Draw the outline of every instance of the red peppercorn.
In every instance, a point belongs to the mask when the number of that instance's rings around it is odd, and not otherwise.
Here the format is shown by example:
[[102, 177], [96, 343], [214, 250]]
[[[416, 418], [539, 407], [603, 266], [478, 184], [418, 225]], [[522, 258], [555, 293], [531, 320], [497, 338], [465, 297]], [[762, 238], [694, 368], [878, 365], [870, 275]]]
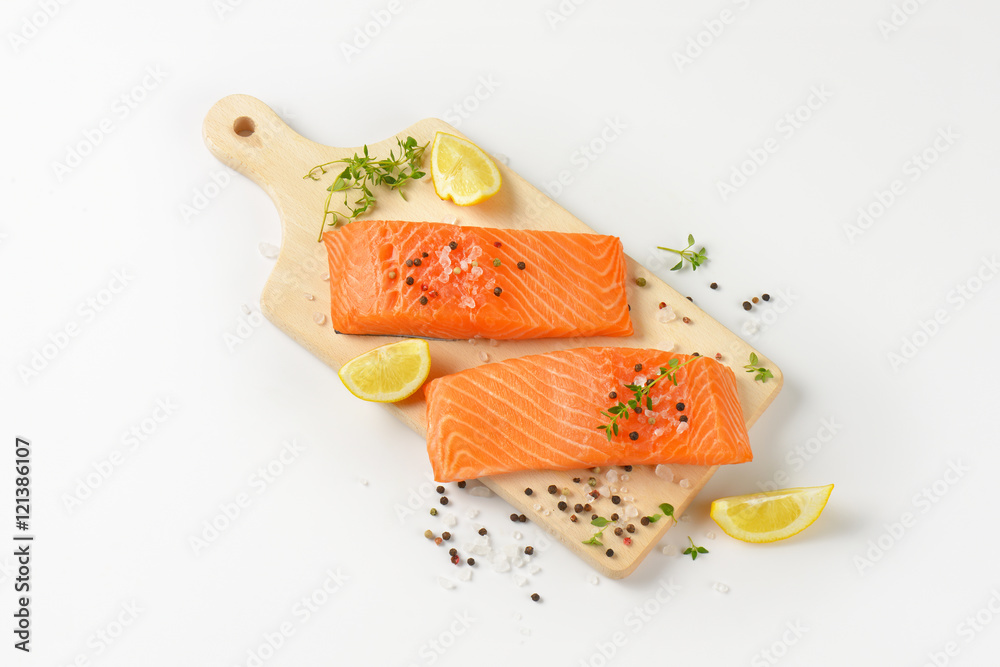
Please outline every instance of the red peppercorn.
[[438, 537], [437, 536], [434, 540], [435, 544], [439, 546], [443, 543], [443, 542], [442, 538]]
[[664, 302], [660, 302], [658, 307], [661, 309], [665, 308], [667, 304]]
[[426, 291], [428, 290], [428, 286], [425, 282], [424, 284], [421, 284], [421, 289], [422, 291]]
[[624, 545], [627, 546], [631, 546], [633, 540], [629, 537], [625, 537], [623, 540]]
[[500, 248], [502, 247], [502, 243], [498, 241], [493, 244], [496, 248]]
[[457, 555], [455, 555], [451, 557], [451, 562], [454, 564], [458, 565], [460, 562], [460, 557]]
[[721, 353], [716, 353], [715, 357], [717, 361], [718, 360], [722, 360], [722, 356]]

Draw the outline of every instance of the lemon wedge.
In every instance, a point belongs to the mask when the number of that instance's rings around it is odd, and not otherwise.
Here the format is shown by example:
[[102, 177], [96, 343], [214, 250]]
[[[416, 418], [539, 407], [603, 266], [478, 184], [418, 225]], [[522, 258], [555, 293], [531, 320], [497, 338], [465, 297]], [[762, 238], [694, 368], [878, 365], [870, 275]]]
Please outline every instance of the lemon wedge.
[[378, 402], [395, 402], [403, 400], [416, 392], [428, 377], [431, 361], [428, 341], [420, 339], [407, 339], [398, 342], [380, 346], [349, 361], [339, 370], [338, 376], [350, 392], [357, 397], [367, 401]]
[[730, 536], [746, 542], [765, 543], [786, 539], [802, 531], [816, 521], [826, 505], [834, 486], [829, 486], [792, 488], [724, 498], [713, 501], [710, 514], [713, 520]]
[[431, 151], [431, 174], [436, 194], [442, 199], [451, 199], [456, 205], [467, 206], [477, 204], [487, 199], [496, 193], [501, 185], [501, 175], [493, 160], [477, 146], [462, 138], [443, 132], [436, 132]]

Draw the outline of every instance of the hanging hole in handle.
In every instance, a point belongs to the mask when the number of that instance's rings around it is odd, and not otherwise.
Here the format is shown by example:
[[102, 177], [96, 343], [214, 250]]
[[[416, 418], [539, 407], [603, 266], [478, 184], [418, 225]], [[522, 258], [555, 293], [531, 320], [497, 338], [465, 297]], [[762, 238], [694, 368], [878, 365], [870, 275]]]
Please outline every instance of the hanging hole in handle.
[[255, 124], [253, 120], [246, 116], [240, 116], [234, 122], [233, 129], [236, 134], [242, 137], [248, 137], [254, 134], [255, 128]]

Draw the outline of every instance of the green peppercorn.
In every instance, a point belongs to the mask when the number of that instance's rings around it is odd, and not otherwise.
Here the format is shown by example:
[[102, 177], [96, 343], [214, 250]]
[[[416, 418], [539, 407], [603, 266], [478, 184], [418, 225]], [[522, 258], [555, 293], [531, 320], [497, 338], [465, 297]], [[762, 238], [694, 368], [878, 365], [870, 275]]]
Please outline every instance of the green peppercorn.
[[493, 266], [498, 267], [501, 265], [501, 261], [499, 258], [495, 258], [494, 260], [493, 258]]
[[429, 512], [431, 514], [429, 515], [435, 516], [439, 513], [438, 512], [436, 508], [431, 508]]
[[639, 277], [635, 279], [635, 282], [637, 286], [642, 287], [646, 286], [647, 282], [645, 278], [643, 277]]

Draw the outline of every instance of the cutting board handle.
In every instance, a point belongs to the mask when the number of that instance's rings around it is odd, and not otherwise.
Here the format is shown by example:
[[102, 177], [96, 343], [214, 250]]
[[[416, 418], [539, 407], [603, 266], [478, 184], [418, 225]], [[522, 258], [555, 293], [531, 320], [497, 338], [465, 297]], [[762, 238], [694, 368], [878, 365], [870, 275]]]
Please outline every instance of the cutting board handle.
[[206, 116], [203, 125], [203, 138], [211, 153], [222, 162], [250, 179], [268, 191], [272, 190], [269, 176], [287, 160], [282, 157], [294, 153], [299, 143], [310, 143], [291, 129], [272, 109], [255, 97], [241, 94], [233, 94], [222, 99], [215, 103]]

